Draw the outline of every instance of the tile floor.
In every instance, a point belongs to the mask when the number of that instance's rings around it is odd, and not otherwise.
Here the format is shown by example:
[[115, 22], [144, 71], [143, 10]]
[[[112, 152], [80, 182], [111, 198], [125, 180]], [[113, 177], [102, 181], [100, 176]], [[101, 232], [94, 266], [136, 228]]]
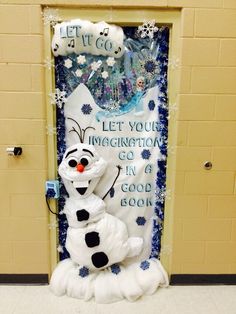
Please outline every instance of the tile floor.
[[140, 313], [149, 314], [236, 314], [236, 286], [174, 286], [159, 289], [153, 296], [144, 297], [133, 303], [126, 301], [122, 301], [112, 304], [97, 304], [93, 301], [86, 302], [64, 296], [62, 297], [56, 297], [50, 291], [48, 286], [6, 286], [2, 285], [0, 288], [0, 313], [3, 314], [121, 314], [142, 314]]

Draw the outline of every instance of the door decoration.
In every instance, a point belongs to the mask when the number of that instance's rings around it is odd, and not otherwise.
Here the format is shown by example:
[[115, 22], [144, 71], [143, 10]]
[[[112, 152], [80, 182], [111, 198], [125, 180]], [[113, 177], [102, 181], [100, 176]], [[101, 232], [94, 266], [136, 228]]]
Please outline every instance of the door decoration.
[[61, 261], [52, 275], [51, 286], [54, 293], [60, 295], [64, 294], [88, 300], [94, 296], [97, 302], [108, 303], [125, 298], [133, 300], [144, 294], [152, 294], [159, 285], [166, 285], [168, 281], [166, 274], [159, 261], [161, 235], [164, 217], [164, 204], [167, 193], [165, 184], [166, 172], [168, 112], [167, 107], [167, 77], [169, 28], [165, 27], [158, 28], [153, 20], [138, 27], [121, 27], [101, 22], [95, 24], [88, 21], [74, 20], [55, 25], [55, 32], [52, 42], [52, 48], [55, 58], [55, 68], [56, 88], [52, 98], [57, 107], [58, 158], [61, 192], [59, 203], [59, 240]]

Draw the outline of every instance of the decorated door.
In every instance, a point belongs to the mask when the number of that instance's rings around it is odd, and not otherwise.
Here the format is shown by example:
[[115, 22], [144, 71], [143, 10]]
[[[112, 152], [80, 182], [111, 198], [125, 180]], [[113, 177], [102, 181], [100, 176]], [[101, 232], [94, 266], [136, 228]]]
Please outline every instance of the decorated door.
[[[166, 188], [166, 168], [168, 128], [167, 91], [167, 80], [169, 27], [156, 25], [154, 21], [146, 22], [142, 25], [134, 27], [119, 27], [102, 22], [95, 24], [87, 21], [75, 20], [56, 25], [52, 45], [52, 49], [55, 56], [55, 93], [57, 124], [57, 154], [58, 164], [61, 163], [66, 148], [76, 143], [86, 143], [94, 146], [97, 152], [109, 163], [104, 175], [97, 185], [95, 193], [105, 200], [107, 212], [119, 218], [126, 224], [130, 236], [142, 237], [144, 241], [144, 247], [141, 254], [133, 259], [140, 261], [153, 257], [159, 258], [164, 217], [164, 202], [167, 195]], [[59, 217], [59, 251], [61, 260], [69, 257], [65, 244], [68, 225], [66, 218], [63, 212], [67, 192], [60, 178]]]

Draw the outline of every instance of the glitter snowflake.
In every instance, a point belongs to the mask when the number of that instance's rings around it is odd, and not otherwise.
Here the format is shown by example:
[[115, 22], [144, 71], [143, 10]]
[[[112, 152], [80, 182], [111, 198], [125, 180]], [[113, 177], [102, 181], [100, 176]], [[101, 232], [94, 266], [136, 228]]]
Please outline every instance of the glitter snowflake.
[[170, 199], [171, 190], [170, 192], [170, 190], [166, 190], [166, 189], [163, 185], [161, 188], [157, 188], [156, 193], [156, 197], [157, 201], [163, 204], [165, 201], [165, 199]]
[[71, 61], [68, 57], [64, 62], [64, 66], [69, 69], [70, 68], [72, 67], [72, 59]]
[[150, 20], [152, 21], [144, 21], [144, 23], [140, 26], [138, 28], [138, 33], [142, 39], [143, 38], [149, 37], [151, 40], [154, 36], [154, 33], [158, 31], [158, 27], [155, 26], [155, 20]]
[[47, 7], [42, 14], [42, 18], [43, 18], [44, 25], [48, 25], [55, 26], [61, 19], [58, 12], [60, 11], [57, 9], [49, 8]]
[[44, 60], [43, 66], [49, 70], [50, 70], [54, 67], [55, 67], [52, 59], [48, 57]]
[[83, 74], [82, 70], [78, 69], [77, 69], [75, 73], [77, 77], [81, 77]]
[[94, 71], [97, 71], [98, 70], [102, 63], [102, 61], [100, 60], [96, 62], [95, 60], [91, 65], [91, 69]]
[[141, 151], [141, 156], [144, 160], [148, 160], [150, 158], [151, 154], [149, 149], [143, 149], [142, 153]]
[[152, 111], [155, 109], [155, 104], [154, 100], [150, 100], [148, 104], [149, 110]]
[[81, 65], [84, 65], [86, 62], [86, 57], [83, 55], [79, 55], [77, 58], [77, 63]]
[[106, 61], [106, 62], [109, 67], [113, 67], [116, 62], [114, 58], [115, 57], [108, 57]]
[[113, 102], [106, 104], [104, 107], [105, 110], [110, 112], [119, 110], [120, 106], [118, 102]]
[[149, 262], [145, 260], [146, 261], [142, 261], [140, 264], [140, 268], [143, 270], [145, 270], [149, 269], [150, 265], [150, 262]]
[[160, 72], [159, 71], [158, 63], [155, 59], [150, 56], [146, 59], [141, 61], [140, 60], [141, 70], [142, 74], [148, 78], [146, 79], [151, 79]]
[[103, 71], [101, 74], [103, 79], [107, 79], [108, 77], [109, 76], [107, 71]]
[[89, 274], [89, 269], [87, 267], [83, 266], [84, 267], [80, 268], [79, 272], [79, 276], [83, 278], [88, 276]]
[[136, 221], [137, 225], [141, 226], [145, 225], [146, 221], [145, 217], [137, 217]]
[[58, 88], [56, 88], [55, 93], [53, 93], [49, 94], [49, 95], [51, 99], [51, 104], [55, 104], [55, 102], [57, 106], [61, 109], [66, 102], [67, 101], [66, 96], [66, 92], [64, 91], [62, 91]]
[[88, 115], [92, 112], [92, 108], [90, 104], [83, 104], [81, 110], [84, 115]]
[[111, 266], [111, 272], [116, 275], [118, 275], [121, 271], [121, 269], [119, 265], [118, 264], [114, 264], [112, 265]]

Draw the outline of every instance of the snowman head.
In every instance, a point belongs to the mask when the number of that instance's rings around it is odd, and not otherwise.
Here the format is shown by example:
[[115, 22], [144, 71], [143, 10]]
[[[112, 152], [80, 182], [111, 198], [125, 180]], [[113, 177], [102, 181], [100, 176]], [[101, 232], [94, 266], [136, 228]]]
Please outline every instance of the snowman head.
[[66, 150], [61, 163], [59, 166], [58, 172], [62, 178], [68, 193], [70, 197], [77, 197], [84, 198], [91, 194], [94, 190], [100, 178], [104, 174], [106, 167], [107, 163], [103, 158], [99, 156], [94, 147], [94, 146], [82, 143], [71, 146]]

